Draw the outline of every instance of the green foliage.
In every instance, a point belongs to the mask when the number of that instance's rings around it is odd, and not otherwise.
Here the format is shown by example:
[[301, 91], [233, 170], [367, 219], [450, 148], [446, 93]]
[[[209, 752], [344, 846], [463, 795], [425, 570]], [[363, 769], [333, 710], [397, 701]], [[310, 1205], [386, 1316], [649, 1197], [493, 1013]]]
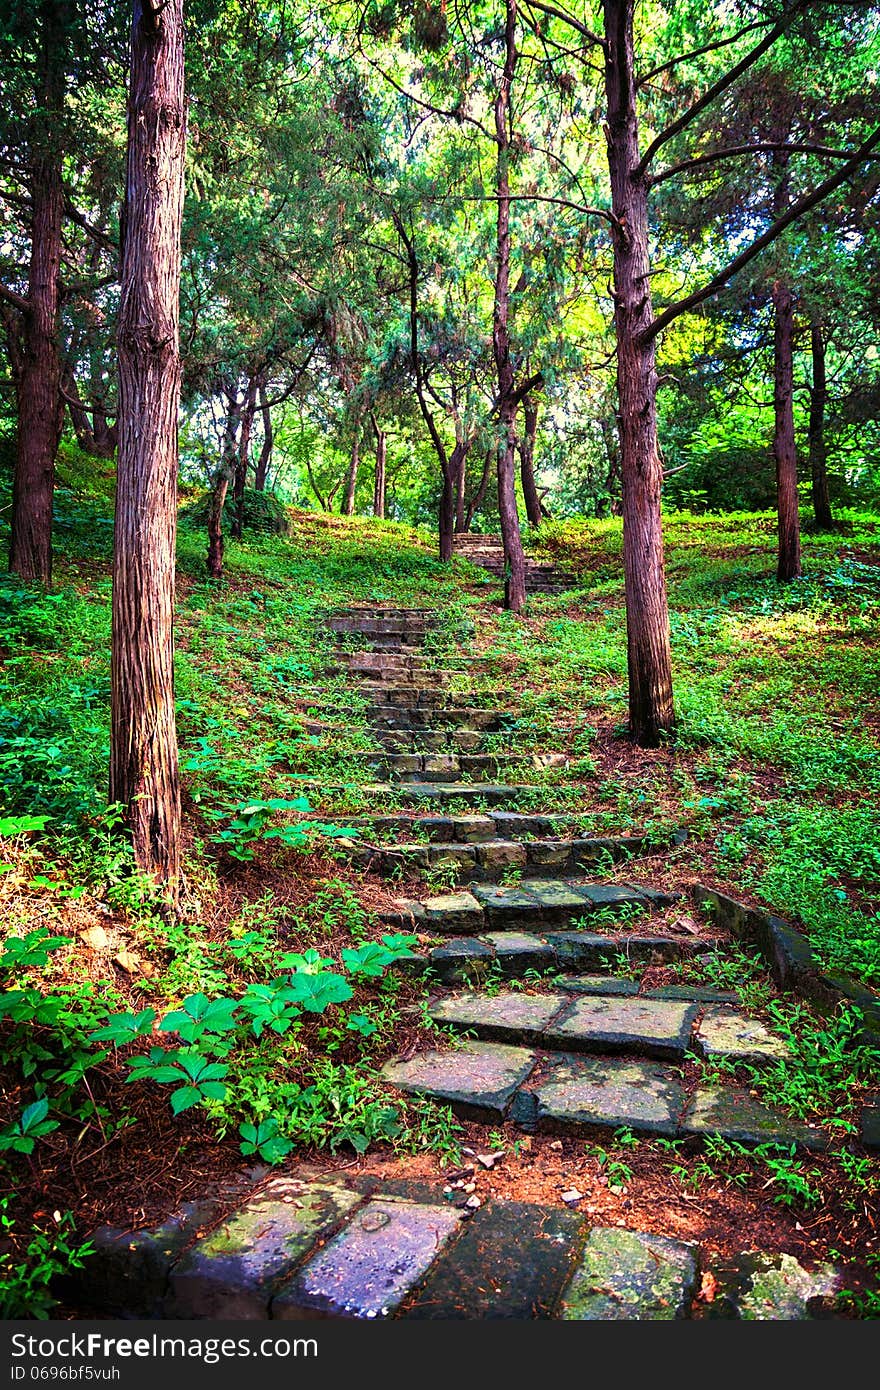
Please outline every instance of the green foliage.
[[0, 1205], [0, 1319], [48, 1319], [58, 1302], [50, 1291], [53, 1280], [72, 1271], [81, 1269], [94, 1249], [90, 1242], [73, 1243], [74, 1221], [71, 1212], [55, 1213], [55, 1227], [47, 1229], [31, 1225], [20, 1254], [9, 1247], [10, 1236], [17, 1233], [11, 1197], [1, 1196]]

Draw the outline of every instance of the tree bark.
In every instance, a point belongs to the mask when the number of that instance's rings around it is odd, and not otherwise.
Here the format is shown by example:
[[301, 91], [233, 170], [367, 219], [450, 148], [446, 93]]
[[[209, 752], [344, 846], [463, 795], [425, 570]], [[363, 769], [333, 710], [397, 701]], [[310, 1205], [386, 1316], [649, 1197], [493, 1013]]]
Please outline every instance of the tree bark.
[[237, 455], [235, 463], [233, 492], [234, 502], [233, 518], [230, 529], [231, 537], [240, 540], [243, 534], [245, 497], [248, 470], [250, 462], [250, 443], [257, 398], [258, 382], [257, 374], [249, 378], [243, 407], [241, 413], [241, 422]]
[[494, 454], [494, 450], [487, 450], [484, 459], [483, 471], [477, 488], [467, 509], [464, 530], [469, 533], [475, 516], [483, 504], [488, 487], [491, 471], [491, 467]]
[[456, 514], [456, 498], [459, 473], [463, 470], [470, 441], [457, 440], [451, 455], [441, 461], [443, 478], [439, 510], [439, 545], [440, 559], [448, 563], [453, 558]]
[[227, 414], [219, 467], [214, 481], [209, 508], [207, 569], [210, 577], [221, 581], [223, 574], [224, 550], [223, 521], [224, 509], [229, 487], [234, 475], [238, 454], [238, 438], [243, 403], [239, 400], [237, 384], [227, 387]]
[[134, 0], [128, 109], [128, 143], [118, 336], [120, 430], [113, 573], [110, 800], [122, 804], [131, 832], [138, 869], [155, 877], [171, 905], [177, 900], [180, 873], [180, 795], [173, 681], [173, 620], [177, 485], [177, 429], [180, 386], [179, 327], [180, 246], [186, 138], [183, 0], [168, 0], [158, 17], [144, 9], [144, 0]]
[[361, 422], [359, 418], [355, 421], [353, 437], [341, 511], [343, 515], [350, 516], [354, 515], [355, 509], [355, 500], [358, 478], [360, 459], [360, 448]]
[[778, 552], [777, 581], [786, 582], [801, 575], [799, 508], [797, 485], [797, 460], [793, 408], [793, 368], [794, 304], [792, 292], [780, 279], [773, 283], [772, 296], [774, 311], [774, 454], [776, 469], [778, 525]]
[[466, 493], [467, 461], [469, 452], [469, 446], [467, 451], [463, 454], [457, 471], [456, 482], [455, 513], [455, 533], [462, 533], [465, 528]]
[[387, 433], [378, 426], [375, 415], [370, 415], [376, 439], [376, 454], [374, 484], [373, 507], [374, 516], [379, 519], [384, 519], [386, 510], [386, 478], [387, 456]]
[[63, 195], [60, 128], [64, 99], [64, 5], [57, 0], [46, 0], [41, 7], [43, 31], [40, 60], [42, 68], [38, 98], [40, 110], [33, 122], [30, 165], [31, 223], [31, 249], [26, 310], [23, 315], [21, 369], [17, 381], [17, 446], [13, 477], [9, 571], [49, 586], [52, 575], [52, 522], [55, 462], [60, 435], [59, 277], [62, 246]]
[[515, 493], [516, 399], [509, 330], [511, 233], [510, 228], [510, 131], [511, 89], [517, 61], [516, 40], [517, 0], [506, 0], [505, 25], [505, 60], [494, 105], [495, 138], [497, 151], [496, 172], [497, 217], [495, 294], [493, 312], [493, 352], [497, 373], [499, 433], [497, 449], [497, 470], [499, 513], [505, 558], [505, 608], [518, 614], [525, 608], [525, 565]]
[[263, 442], [256, 468], [254, 484], [257, 491], [264, 491], [267, 484], [269, 468], [271, 463], [274, 440], [271, 411], [268, 401], [265, 384], [261, 384], [259, 391], [259, 400], [263, 426]]
[[662, 464], [657, 433], [657, 378], [653, 337], [645, 334], [652, 321], [648, 228], [648, 186], [640, 165], [633, 44], [633, 15], [635, 0], [604, 0], [608, 159], [612, 196], [618, 410], [623, 498], [623, 530], [628, 659], [630, 732], [636, 743], [654, 747], [674, 725], [670, 638], [661, 519]]
[[523, 400], [524, 428], [520, 446], [521, 481], [524, 501], [528, 521], [533, 526], [539, 526], [545, 514], [537, 489], [534, 472], [534, 456], [539, 408], [532, 397], [527, 395]]
[[827, 452], [825, 438], [825, 417], [827, 402], [826, 350], [823, 330], [820, 324], [812, 324], [811, 332], [812, 379], [811, 383], [808, 433], [812, 499], [816, 527], [821, 530], [832, 530], [834, 523], [830, 500], [827, 470]]

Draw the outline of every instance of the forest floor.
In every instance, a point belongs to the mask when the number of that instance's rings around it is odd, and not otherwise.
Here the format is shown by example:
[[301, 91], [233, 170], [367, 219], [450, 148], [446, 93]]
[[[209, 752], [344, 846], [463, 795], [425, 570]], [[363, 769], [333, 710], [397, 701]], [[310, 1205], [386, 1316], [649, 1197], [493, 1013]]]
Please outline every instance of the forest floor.
[[[465, 1150], [497, 1146], [504, 1158], [473, 1176], [475, 1195], [561, 1205], [572, 1187], [597, 1223], [659, 1230], [730, 1255], [744, 1245], [841, 1263], [851, 1291], [840, 1305], [852, 1315], [878, 1316], [877, 1163], [857, 1144], [858, 1109], [878, 1080], [877, 1055], [858, 1045], [854, 1010], [823, 1017], [777, 989], [756, 957], [729, 940], [689, 973], [655, 967], [651, 985], [682, 979], [731, 991], [792, 1047], [789, 1059], [751, 1083], [793, 1116], [826, 1126], [828, 1151], [753, 1159], [733, 1144], [696, 1151], [622, 1129], [604, 1142], [480, 1127], [427, 1100], [390, 1095], [380, 1065], [440, 1040], [424, 983], [390, 967], [418, 942], [419, 931], [390, 933], [381, 917], [415, 881], [365, 872], [350, 860], [346, 830], [370, 809], [376, 745], [367, 698], [341, 667], [325, 615], [350, 604], [431, 609], [438, 617], [425, 650], [473, 704], [490, 706], [500, 689], [516, 716], [483, 745], [503, 756], [515, 747], [567, 756], [528, 776], [538, 791], [519, 808], [566, 817], [583, 836], [643, 836], [657, 844], [638, 860], [638, 880], [679, 891], [698, 881], [779, 913], [806, 932], [821, 963], [880, 986], [880, 732], [875, 699], [880, 680], [880, 517], [847, 514], [834, 534], [804, 536], [805, 578], [780, 589], [773, 577], [773, 517], [670, 515], [666, 528], [678, 727], [669, 745], [646, 753], [625, 739], [626, 667], [618, 521], [546, 525], [540, 550], [577, 578], [571, 591], [533, 598], [521, 621], [501, 611], [499, 585], [463, 561], [440, 567], [427, 536], [397, 525], [295, 513], [284, 536], [253, 532], [227, 545], [225, 582], [204, 580], [204, 532], [183, 512], [179, 548], [177, 693], [186, 825], [186, 887], [179, 917], [170, 922], [132, 869], [104, 797], [108, 742], [111, 525], [105, 487], [73, 472], [59, 494], [55, 591], [45, 596], [10, 579], [0, 580], [0, 751], [4, 1000], [0, 1267], [9, 1288], [5, 1316], [32, 1316], [53, 1306], [49, 1284], [95, 1225], [147, 1226], [222, 1180], [233, 1203], [253, 1180], [248, 1164], [279, 1164], [285, 1172], [403, 1174], [446, 1187]], [[315, 989], [274, 1014], [254, 1003], [283, 969], [305, 972]], [[198, 1011], [247, 995], [252, 1004], [247, 1037]], [[177, 1076], [162, 1075], [162, 1019], [176, 1009]], [[217, 1076], [185, 1069], [207, 1030]], [[426, 877], [437, 894], [455, 886], [442, 864]], [[166, 1103], [170, 1080], [188, 1092], [177, 1108]], [[617, 866], [602, 881], [626, 881], [636, 870]], [[650, 929], [682, 923], [678, 905]]]

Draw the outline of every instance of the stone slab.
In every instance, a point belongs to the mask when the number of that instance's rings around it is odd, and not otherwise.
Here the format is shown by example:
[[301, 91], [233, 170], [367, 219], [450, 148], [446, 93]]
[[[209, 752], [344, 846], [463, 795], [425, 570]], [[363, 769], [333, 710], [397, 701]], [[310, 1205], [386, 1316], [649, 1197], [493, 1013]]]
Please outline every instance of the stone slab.
[[477, 848], [477, 859], [483, 870], [491, 872], [499, 872], [512, 867], [523, 867], [526, 863], [526, 848], [523, 843], [514, 841], [490, 840], [481, 843]]
[[880, 1150], [880, 1102], [874, 1101], [862, 1108], [860, 1119], [860, 1138], [865, 1147], [872, 1150]]
[[385, 1080], [405, 1091], [430, 1096], [449, 1105], [463, 1118], [486, 1121], [503, 1120], [513, 1095], [533, 1069], [537, 1056], [526, 1049], [497, 1043], [469, 1042], [454, 1050], [425, 1052], [405, 1061], [393, 1061], [383, 1066], [382, 1073]]
[[595, 909], [614, 907], [627, 904], [646, 904], [646, 894], [640, 890], [628, 885], [582, 885], [581, 892], [587, 905]]
[[430, 1006], [430, 1014], [435, 1022], [466, 1030], [473, 1030], [481, 1037], [511, 1042], [536, 1042], [567, 1001], [565, 994], [526, 994], [516, 991], [503, 991], [496, 995], [488, 996], [469, 992], [440, 999]]
[[647, 998], [689, 1000], [696, 1002], [737, 1003], [738, 999], [737, 993], [718, 990], [708, 987], [683, 985], [677, 986], [673, 985], [646, 990], [643, 997]]
[[97, 1309], [118, 1316], [148, 1318], [159, 1317], [171, 1267], [200, 1226], [208, 1225], [218, 1214], [216, 1201], [207, 1200], [183, 1205], [180, 1210], [156, 1228], [134, 1230], [102, 1226], [90, 1235], [94, 1250], [84, 1267], [59, 1280], [58, 1292], [65, 1298], [87, 1309]]
[[581, 1135], [627, 1127], [637, 1132], [676, 1136], [679, 1131], [679, 1117], [684, 1105], [684, 1093], [676, 1072], [660, 1064], [620, 1057], [594, 1058], [559, 1053], [551, 1059], [551, 1068], [546, 1077], [519, 1091], [514, 1099], [511, 1116], [522, 1128], [560, 1134]]
[[389, 1197], [371, 1199], [321, 1251], [312, 1257], [288, 1287], [277, 1294], [272, 1305], [272, 1319], [289, 1320], [312, 1318], [383, 1318], [394, 1312], [406, 1296], [419, 1284], [443, 1248], [460, 1227], [461, 1215], [453, 1208]]
[[771, 1033], [761, 1021], [750, 1017], [735, 1009], [722, 1005], [710, 1005], [705, 1010], [699, 1025], [695, 1041], [697, 1051], [710, 1060], [722, 1059], [738, 1062], [763, 1063], [786, 1057], [790, 1050], [782, 1040]]
[[583, 997], [570, 1002], [567, 1008], [546, 1031], [546, 1045], [550, 1047], [653, 1056], [663, 1059], [681, 1059], [688, 1048], [697, 1010], [696, 1006], [683, 1001], [644, 1000], [639, 998]]
[[429, 959], [431, 967], [439, 980], [445, 983], [462, 983], [468, 980], [479, 981], [487, 974], [494, 960], [494, 951], [491, 945], [483, 941], [471, 938], [450, 938], [446, 943], [431, 950]]
[[792, 1254], [758, 1254], [747, 1252], [730, 1261], [710, 1266], [715, 1282], [715, 1295], [711, 1303], [699, 1306], [698, 1316], [703, 1319], [731, 1318], [745, 1320], [794, 1321], [825, 1315], [842, 1284], [840, 1273], [829, 1263], [821, 1263], [811, 1270], [806, 1269]]
[[485, 917], [481, 905], [471, 893], [464, 892], [439, 895], [427, 898], [423, 902], [424, 916], [423, 920], [428, 927], [434, 926], [445, 931], [456, 932], [476, 932], [486, 925]]
[[690, 1101], [682, 1122], [682, 1132], [691, 1135], [714, 1135], [747, 1145], [774, 1143], [789, 1146], [793, 1143], [808, 1149], [824, 1149], [828, 1140], [820, 1129], [802, 1124], [777, 1110], [770, 1109], [748, 1093], [739, 1089], [706, 1086], [697, 1088]]
[[620, 942], [614, 938], [586, 932], [568, 931], [569, 932], [549, 931], [545, 934], [547, 941], [553, 949], [560, 966], [568, 970], [595, 969], [612, 962], [620, 948]]
[[527, 843], [528, 862], [533, 865], [545, 867], [566, 865], [569, 861], [572, 845], [570, 840], [538, 840]]
[[698, 1267], [695, 1250], [685, 1243], [647, 1233], [618, 1228], [593, 1228], [587, 1240], [583, 1254], [563, 1294], [558, 1315], [563, 1320], [672, 1320], [687, 1317], [695, 1291]]
[[483, 933], [481, 938], [492, 946], [497, 967], [506, 978], [521, 977], [531, 970], [542, 971], [554, 967], [556, 958], [553, 950], [543, 938], [533, 934], [511, 930]]
[[308, 1184], [281, 1177], [270, 1181], [254, 1199], [191, 1249], [171, 1271], [169, 1295], [165, 1303], [165, 1317], [184, 1319], [267, 1319], [269, 1304], [276, 1289], [319, 1239], [335, 1228], [360, 1202], [360, 1196], [334, 1184]]
[[591, 909], [582, 892], [566, 884], [546, 879], [532, 878], [529, 882], [529, 890], [538, 902], [542, 919], [548, 923], [557, 922], [566, 922], [574, 918], [584, 915]]
[[524, 888], [504, 888], [493, 885], [473, 884], [471, 890], [485, 912], [487, 926], [494, 927], [534, 926], [539, 921], [539, 909], [537, 900], [530, 891]]
[[573, 1212], [524, 1203], [494, 1201], [477, 1211], [455, 1243], [438, 1260], [423, 1287], [404, 1315], [417, 1320], [549, 1319], [571, 1268], [584, 1220]]
[[478, 843], [490, 841], [496, 838], [496, 829], [494, 820], [490, 817], [474, 815], [474, 816], [454, 817], [454, 831], [457, 838], [463, 842], [472, 843]]
[[636, 996], [639, 992], [639, 986], [637, 982], [629, 979], [599, 975], [565, 975], [554, 980], [555, 985], [569, 992], [603, 996]]

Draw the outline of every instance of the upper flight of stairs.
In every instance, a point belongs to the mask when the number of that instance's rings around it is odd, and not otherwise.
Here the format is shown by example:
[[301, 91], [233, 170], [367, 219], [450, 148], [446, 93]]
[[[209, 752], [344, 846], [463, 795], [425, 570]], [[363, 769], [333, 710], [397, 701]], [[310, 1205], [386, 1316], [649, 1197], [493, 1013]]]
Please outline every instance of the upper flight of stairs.
[[[486, 570], [499, 579], [503, 579], [505, 568], [503, 541], [501, 535], [478, 535], [470, 533], [456, 533], [454, 540], [454, 554]], [[525, 556], [526, 594], [559, 594], [573, 587], [577, 582], [574, 576], [562, 572], [553, 563], [537, 561]]]

